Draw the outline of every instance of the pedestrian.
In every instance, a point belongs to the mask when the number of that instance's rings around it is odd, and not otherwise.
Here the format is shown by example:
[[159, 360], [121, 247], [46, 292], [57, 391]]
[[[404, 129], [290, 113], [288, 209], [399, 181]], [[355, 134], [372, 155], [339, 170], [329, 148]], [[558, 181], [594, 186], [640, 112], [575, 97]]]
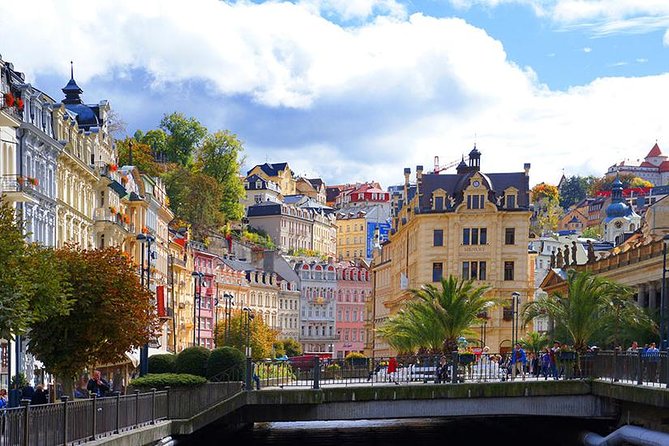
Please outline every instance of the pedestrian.
[[34, 391], [30, 404], [33, 405], [46, 404], [48, 403], [47, 394], [41, 385], [38, 385]]
[[654, 342], [651, 342], [648, 347], [644, 352], [644, 356], [647, 363], [647, 380], [651, 382], [655, 382], [657, 371], [659, 359], [659, 350]]
[[447, 382], [448, 378], [448, 368], [447, 361], [445, 356], [441, 356], [440, 360], [435, 372], [435, 383]]
[[557, 358], [558, 354], [561, 349], [561, 345], [559, 341], [554, 341], [553, 346], [549, 351], [550, 367], [551, 374], [555, 380], [558, 380], [559, 378], [557, 363]]
[[527, 362], [526, 352], [522, 349], [520, 343], [516, 343], [515, 348], [512, 353], [510, 360], [512, 371], [512, 375], [511, 379], [514, 380], [517, 373], [520, 372], [523, 381], [525, 378], [525, 371], [524, 369]]
[[392, 379], [395, 384], [399, 384], [398, 383], [395, 376], [395, 372], [397, 372], [398, 363], [395, 357], [391, 357], [389, 360], [387, 371], [388, 376]]
[[101, 372], [98, 370], [94, 370], [92, 378], [88, 380], [87, 389], [91, 395], [95, 395], [98, 397], [104, 397], [110, 389], [110, 387], [107, 381], [101, 378]]
[[0, 389], [0, 409], [2, 409], [6, 408], [8, 403], [7, 398], [7, 390], [5, 389]]
[[32, 398], [35, 392], [35, 389], [30, 385], [32, 384], [28, 383], [22, 388], [22, 393], [21, 398], [24, 399], [31, 399], [32, 401]]
[[540, 360], [540, 365], [541, 373], [544, 377], [546, 381], [551, 371], [551, 356], [549, 347], [545, 347], [541, 355]]

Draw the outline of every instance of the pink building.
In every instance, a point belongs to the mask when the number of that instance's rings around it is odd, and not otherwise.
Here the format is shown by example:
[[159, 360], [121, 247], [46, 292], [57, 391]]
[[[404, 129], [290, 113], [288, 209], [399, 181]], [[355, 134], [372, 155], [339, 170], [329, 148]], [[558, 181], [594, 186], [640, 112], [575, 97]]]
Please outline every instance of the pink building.
[[201, 273], [199, 277], [193, 275], [194, 283], [194, 293], [197, 292], [200, 297], [196, 302], [194, 319], [195, 321], [194, 327], [195, 345], [203, 346], [209, 349], [213, 349], [215, 345], [214, 338], [215, 327], [214, 326], [214, 302], [216, 270], [218, 263], [218, 257], [211, 253], [207, 252], [205, 247], [195, 242], [190, 242], [193, 244], [194, 262], [194, 267], [195, 273]]
[[341, 358], [352, 352], [363, 352], [365, 340], [365, 299], [372, 294], [372, 284], [370, 280], [370, 270], [363, 264], [356, 265], [352, 262], [344, 262], [339, 264], [336, 270], [337, 280], [336, 297], [337, 295], [335, 328], [339, 339], [334, 346], [334, 357]]

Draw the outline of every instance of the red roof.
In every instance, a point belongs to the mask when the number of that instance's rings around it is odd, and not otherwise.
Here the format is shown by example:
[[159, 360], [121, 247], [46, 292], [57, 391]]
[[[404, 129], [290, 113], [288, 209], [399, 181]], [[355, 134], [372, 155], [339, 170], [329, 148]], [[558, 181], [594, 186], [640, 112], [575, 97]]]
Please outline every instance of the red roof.
[[662, 153], [657, 143], [655, 143], [655, 144], [648, 154], [647, 153], [646, 158], [651, 157], [655, 157], [662, 156]]
[[669, 171], [669, 161], [664, 161], [660, 164], [659, 168], [660, 172], [665, 172]]
[[654, 165], [653, 164], [646, 161], [645, 161], [640, 164], [640, 167], [658, 167]]

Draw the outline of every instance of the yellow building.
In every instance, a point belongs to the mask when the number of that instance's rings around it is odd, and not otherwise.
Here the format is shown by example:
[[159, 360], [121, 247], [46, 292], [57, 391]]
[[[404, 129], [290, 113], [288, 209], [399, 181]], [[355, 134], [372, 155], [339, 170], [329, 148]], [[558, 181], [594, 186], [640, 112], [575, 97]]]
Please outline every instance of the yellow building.
[[[480, 152], [475, 148], [469, 155], [469, 166], [462, 162], [457, 169], [457, 174], [443, 175], [431, 173], [423, 175], [422, 166], [417, 167], [415, 184], [409, 184], [410, 169], [405, 169], [404, 197], [408, 197], [408, 204], [402, 200], [396, 210], [390, 239], [383, 244], [381, 252], [374, 260], [374, 304], [372, 308], [375, 327], [402, 308], [405, 301], [411, 298], [410, 289], [416, 289], [427, 283], [436, 283], [443, 277], [451, 275], [474, 280], [481, 285], [489, 285], [495, 297], [505, 299], [510, 303], [514, 292], [520, 293], [521, 304], [533, 295], [533, 258], [528, 251], [529, 235], [529, 164], [525, 164], [525, 172], [484, 174], [480, 170]], [[509, 311], [501, 307], [488, 311], [485, 337], [487, 345], [494, 351], [507, 351], [511, 346], [511, 320]], [[396, 354], [380, 339], [374, 339], [374, 356]]]
[[292, 171], [289, 167], [287, 163], [266, 163], [261, 165], [257, 165], [247, 172], [247, 177], [254, 175], [258, 175], [277, 184], [280, 188], [280, 193], [285, 196], [288, 195], [293, 195], [297, 193], [296, 184], [296, 180]]
[[346, 261], [353, 260], [357, 258], [366, 258], [367, 229], [367, 221], [364, 214], [351, 209], [351, 212], [341, 212], [337, 213], [337, 238], [336, 242], [337, 252], [337, 258]]
[[169, 277], [170, 289], [170, 310], [171, 322], [167, 324], [169, 328], [166, 349], [177, 353], [192, 344], [194, 325], [193, 306], [193, 284], [192, 273], [194, 269], [192, 252], [188, 245], [188, 238], [172, 232], [172, 237], [169, 243], [169, 259], [170, 273]]
[[[67, 243], [75, 243], [84, 248], [95, 247], [94, 222], [96, 209], [102, 209], [99, 205], [98, 193], [108, 186], [108, 180], [102, 178], [101, 174], [109, 167], [115, 165], [116, 157], [112, 139], [107, 130], [107, 118], [110, 108], [106, 101], [92, 105], [84, 104], [81, 98], [82, 91], [72, 77], [62, 90], [66, 97], [58, 107], [54, 107], [53, 113], [54, 135], [58, 141], [66, 141], [58, 160], [56, 172], [57, 193], [56, 246], [61, 247]], [[111, 219], [111, 214], [97, 212], [101, 219]], [[115, 205], [111, 204], [106, 208], [110, 210]]]

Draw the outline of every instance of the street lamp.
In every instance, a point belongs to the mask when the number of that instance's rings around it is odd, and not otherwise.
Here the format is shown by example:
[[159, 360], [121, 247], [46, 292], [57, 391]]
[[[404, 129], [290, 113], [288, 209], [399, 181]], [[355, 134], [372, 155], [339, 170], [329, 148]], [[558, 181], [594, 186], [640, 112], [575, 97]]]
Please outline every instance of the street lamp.
[[520, 292], [513, 292], [512, 295], [512, 345], [511, 347], [512, 351], [518, 341], [518, 321], [517, 317], [519, 312], [520, 298]]
[[251, 355], [250, 336], [251, 327], [251, 322], [254, 318], [253, 311], [247, 307], [243, 307], [242, 311], [246, 313], [247, 317], [245, 318], [246, 338], [246, 367], [245, 388], [250, 391], [252, 389], [253, 367]]
[[[197, 317], [197, 345], [200, 346], [200, 326], [201, 304], [201, 289], [203, 285], [203, 273], [201, 272], [195, 271], [191, 274], [194, 279], [194, 306], [193, 311], [194, 323]], [[196, 345], [196, 334], [194, 326], [193, 335], [193, 345]]]
[[229, 342], [230, 324], [231, 314], [231, 310], [234, 305], [234, 295], [226, 292], [223, 296], [225, 300], [224, 306], [225, 312], [225, 316], [224, 341], [227, 346]]
[[669, 346], [669, 334], [667, 333], [669, 327], [667, 325], [667, 285], [666, 281], [667, 263], [667, 248], [669, 244], [669, 233], [663, 237], [663, 260], [662, 283], [661, 293], [660, 312], [660, 350], [666, 350]]
[[[141, 233], [136, 236], [136, 240], [141, 243], [140, 268], [140, 276], [141, 286], [146, 288], [150, 293], [150, 276], [151, 248], [151, 244], [156, 241], [153, 235]], [[140, 376], [145, 376], [148, 372], [148, 342], [140, 348]], [[146, 247], [146, 256], [145, 253], [145, 245]], [[145, 258], [146, 260], [146, 267], [145, 264]]]

